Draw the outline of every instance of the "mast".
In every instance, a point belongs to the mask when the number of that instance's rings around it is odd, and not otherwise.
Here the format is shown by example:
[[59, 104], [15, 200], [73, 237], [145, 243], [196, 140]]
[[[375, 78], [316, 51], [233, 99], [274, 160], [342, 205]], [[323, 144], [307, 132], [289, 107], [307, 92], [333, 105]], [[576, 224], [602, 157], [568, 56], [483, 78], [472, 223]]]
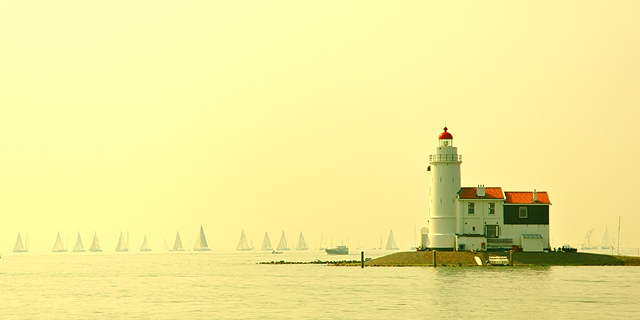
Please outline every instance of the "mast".
[[618, 234], [617, 239], [617, 255], [620, 255], [620, 247], [619, 243], [620, 239], [620, 228], [621, 216], [619, 216]]

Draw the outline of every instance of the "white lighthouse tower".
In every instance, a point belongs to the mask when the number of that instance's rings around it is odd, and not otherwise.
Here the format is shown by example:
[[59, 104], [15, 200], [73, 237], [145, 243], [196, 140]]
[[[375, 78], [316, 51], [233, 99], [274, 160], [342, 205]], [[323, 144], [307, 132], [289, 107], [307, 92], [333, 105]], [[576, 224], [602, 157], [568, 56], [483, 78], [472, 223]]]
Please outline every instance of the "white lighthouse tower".
[[462, 162], [462, 156], [457, 154], [457, 148], [453, 146], [453, 136], [447, 130], [449, 128], [445, 127], [443, 132], [438, 136], [439, 144], [437, 148], [436, 153], [429, 156], [430, 186], [430, 213], [427, 222], [428, 232], [424, 246], [430, 249], [445, 250], [453, 250], [455, 246], [456, 216], [455, 211], [456, 196], [461, 188], [461, 173], [460, 166]]

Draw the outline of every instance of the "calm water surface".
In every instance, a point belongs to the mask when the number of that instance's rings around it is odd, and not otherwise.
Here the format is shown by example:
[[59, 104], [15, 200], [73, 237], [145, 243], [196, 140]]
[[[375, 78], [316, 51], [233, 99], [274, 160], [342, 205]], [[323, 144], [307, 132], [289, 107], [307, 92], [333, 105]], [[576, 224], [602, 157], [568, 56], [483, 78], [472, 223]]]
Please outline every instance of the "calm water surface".
[[[4, 254], [0, 260], [0, 319], [302, 319], [419, 319], [442, 318], [521, 319], [585, 319], [640, 318], [640, 267], [630, 267], [443, 268], [374, 268], [336, 267], [317, 265], [259, 265], [255, 262], [272, 260], [307, 261], [331, 258], [316, 250], [305, 252], [287, 252], [281, 255], [259, 252], [184, 252], [118, 253]], [[353, 254], [346, 259], [359, 259], [359, 255]]]

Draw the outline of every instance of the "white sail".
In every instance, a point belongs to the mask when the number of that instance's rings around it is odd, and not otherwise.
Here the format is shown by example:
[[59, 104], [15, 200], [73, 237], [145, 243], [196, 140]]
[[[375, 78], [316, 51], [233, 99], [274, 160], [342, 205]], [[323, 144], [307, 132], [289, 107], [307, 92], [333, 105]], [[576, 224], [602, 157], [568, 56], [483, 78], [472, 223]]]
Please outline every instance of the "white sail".
[[119, 252], [124, 252], [128, 251], [128, 248], [123, 235], [122, 231], [121, 230], [121, 234], [115, 250]]
[[201, 224], [201, 228], [193, 249], [195, 251], [210, 251], [205, 235], [202, 225]]
[[13, 252], [28, 252], [28, 249], [24, 246], [20, 233], [18, 233], [18, 235], [16, 243], [14, 247]]
[[145, 233], [144, 239], [142, 245], [140, 249], [140, 251], [151, 251], [151, 249], [148, 243], [147, 238]]
[[84, 252], [86, 251], [83, 245], [81, 237], [79, 232], [78, 231], [78, 235], [76, 243], [73, 248], [73, 252]]
[[163, 249], [164, 250], [169, 250], [168, 244], [166, 238], [164, 238]]
[[97, 236], [97, 232], [95, 232], [94, 235], [91, 246], [90, 245], [89, 251], [92, 252], [102, 252]]
[[302, 232], [300, 232], [300, 234], [297, 246], [296, 245], [296, 250], [308, 250], [308, 246], [305, 240]]
[[243, 228], [241, 234], [237, 247], [236, 248], [237, 251], [249, 251], [253, 249], [249, 244], [245, 235], [244, 230]]
[[64, 245], [61, 238], [59, 231], [57, 235], [56, 241], [53, 247], [52, 252], [67, 252], [67, 251], [64, 247]]
[[393, 231], [391, 230], [389, 235], [387, 243], [385, 249], [388, 250], [397, 250], [399, 249], [396, 244], [395, 237], [394, 239]]
[[263, 243], [261, 249], [262, 250], [273, 250], [269, 237], [267, 232], [265, 232], [265, 237], [264, 235]]
[[184, 251], [184, 250], [179, 233], [178, 231], [177, 233], [176, 240], [175, 240], [173, 248], [169, 251]]
[[276, 249], [279, 250], [290, 250], [288, 246], [286, 237], [284, 231], [282, 231], [281, 239], [280, 240], [278, 245]]

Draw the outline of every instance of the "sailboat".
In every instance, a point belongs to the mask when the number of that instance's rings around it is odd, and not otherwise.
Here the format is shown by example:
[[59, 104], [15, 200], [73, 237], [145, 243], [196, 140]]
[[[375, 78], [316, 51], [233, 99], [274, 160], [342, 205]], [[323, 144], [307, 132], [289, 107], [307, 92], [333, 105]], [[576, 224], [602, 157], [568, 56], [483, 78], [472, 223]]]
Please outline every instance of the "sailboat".
[[324, 244], [323, 232], [322, 234], [321, 232], [321, 237], [320, 246], [319, 250], [325, 250], [326, 248]]
[[245, 235], [244, 230], [243, 228], [241, 234], [237, 247], [236, 248], [237, 251], [249, 251], [253, 249], [249, 244]]
[[299, 240], [297, 246], [296, 245], [296, 250], [308, 250], [308, 246], [307, 243], [306, 243], [302, 232], [300, 232]]
[[166, 238], [164, 238], [163, 249], [164, 250], [168, 251], [169, 249], [168, 244]]
[[94, 235], [92, 243], [89, 249], [90, 252], [102, 252], [102, 250], [101, 250], [97, 236], [97, 232], [95, 232]]
[[605, 231], [602, 242], [600, 244], [600, 248], [603, 249], [613, 249], [614, 247], [612, 243], [612, 238], [609, 234], [608, 232], [608, 228], [606, 228]]
[[261, 247], [261, 250], [273, 250], [269, 237], [267, 232], [265, 232], [265, 237], [264, 235], [263, 243]]
[[57, 235], [56, 241], [52, 250], [52, 252], [67, 252], [68, 250], [64, 248], [64, 244], [63, 243], [59, 231]]
[[145, 233], [144, 239], [142, 245], [140, 249], [140, 251], [151, 251], [151, 249], [148, 243], [147, 238]]
[[386, 250], [399, 250], [399, 249], [396, 244], [395, 237], [394, 239], [393, 231], [391, 230], [389, 235], [387, 243], [385, 247]]
[[73, 248], [72, 251], [75, 252], [84, 252], [86, 251], [84, 248], [81, 237], [79, 232], [78, 231], [78, 235], [76, 243]]
[[121, 230], [121, 234], [115, 250], [115, 251], [120, 252], [125, 252], [129, 251], [126, 243], [124, 239], [122, 231]]
[[27, 236], [27, 246], [25, 247], [22, 241], [22, 239], [20, 233], [18, 233], [18, 237], [16, 243], [14, 247], [13, 252], [29, 252], [28, 243], [28, 233]]
[[279, 250], [290, 250], [290, 248], [288, 246], [286, 237], [284, 231], [282, 231], [281, 239], [280, 240], [278, 245], [276, 249]]
[[183, 247], [179, 233], [178, 231], [177, 234], [175, 242], [173, 248], [169, 251], [185, 251], [185, 249]]
[[586, 250], [598, 249], [598, 244], [596, 239], [595, 238], [595, 234], [593, 229], [591, 229], [586, 235], [585, 239], [581, 247], [581, 249]]
[[208, 244], [204, 233], [202, 225], [201, 226], [200, 231], [193, 248], [194, 251], [212, 251], [210, 250], [212, 249], [208, 248]]

